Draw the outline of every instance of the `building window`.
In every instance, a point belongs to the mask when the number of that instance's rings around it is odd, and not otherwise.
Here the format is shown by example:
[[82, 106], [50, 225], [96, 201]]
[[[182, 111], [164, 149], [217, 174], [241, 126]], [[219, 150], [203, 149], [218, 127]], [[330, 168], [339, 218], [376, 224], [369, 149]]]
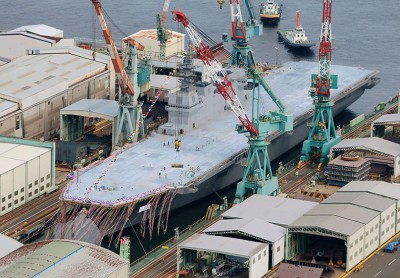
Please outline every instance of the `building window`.
[[382, 222], [383, 225], [385, 223], [385, 219], [383, 217]]
[[41, 177], [41, 182], [44, 182], [44, 177]]
[[352, 258], [352, 254], [349, 258], [349, 261], [351, 261], [353, 257]]
[[47, 174], [46, 179], [50, 179], [50, 174]]
[[20, 199], [21, 202], [24, 201], [24, 197], [23, 195]]
[[359, 244], [358, 243], [358, 239], [355, 240], [355, 245]]
[[49, 181], [46, 185], [47, 188], [50, 187], [50, 184]]
[[363, 235], [361, 235], [360, 238], [360, 243], [363, 239]]
[[362, 248], [360, 248], [359, 251], [360, 255], [362, 252]]
[[354, 256], [356, 257], [358, 254], [358, 252], [356, 250]]
[[258, 260], [261, 260], [261, 254], [258, 255]]
[[277, 247], [277, 252], [281, 251], [280, 250], [280, 246]]
[[366, 231], [366, 238], [369, 234], [369, 231]]
[[21, 193], [24, 192], [24, 188], [21, 188], [20, 191]]
[[2, 202], [5, 202], [5, 199], [7, 198], [3, 197], [2, 200]]
[[395, 216], [394, 215], [394, 210], [391, 214], [391, 217]]
[[32, 196], [32, 192], [29, 192], [28, 197], [31, 197]]
[[373, 243], [373, 239], [371, 239], [370, 244], [371, 246]]
[[378, 229], [378, 224], [379, 226], [378, 222], [375, 226], [375, 229]]
[[14, 195], [18, 195], [18, 190], [17, 192], [16, 190]]
[[368, 248], [369, 244], [367, 243], [366, 242], [365, 248]]
[[394, 223], [391, 224], [391, 229], [395, 228], [394, 227]]
[[18, 204], [18, 199], [14, 201], [15, 206], [17, 204]]
[[266, 256], [266, 250], [264, 250], [264, 256]]
[[29, 186], [29, 188], [32, 188], [32, 183], [30, 183]]
[[389, 220], [389, 215], [387, 215], [386, 220]]
[[253, 264], [255, 264], [255, 258], [253, 258]]
[[36, 180], [35, 183], [35, 185], [38, 185], [38, 180]]
[[3, 212], [5, 210], [5, 206], [3, 206], [2, 209]]
[[378, 236], [376, 236], [375, 239], [375, 241], [378, 241]]
[[350, 246], [350, 248], [353, 248], [353, 243], [351, 243]]
[[385, 232], [386, 231], [382, 231], [382, 236], [384, 236]]
[[44, 186], [41, 186], [40, 189], [42, 192], [44, 190]]
[[38, 193], [38, 189], [35, 189], [34, 193], [37, 194]]
[[389, 227], [387, 227], [386, 230], [387, 233], [389, 231]]
[[9, 209], [12, 205], [12, 203], [9, 203], [8, 206]]
[[374, 229], [373, 226], [372, 228], [371, 226], [370, 233], [372, 233]]

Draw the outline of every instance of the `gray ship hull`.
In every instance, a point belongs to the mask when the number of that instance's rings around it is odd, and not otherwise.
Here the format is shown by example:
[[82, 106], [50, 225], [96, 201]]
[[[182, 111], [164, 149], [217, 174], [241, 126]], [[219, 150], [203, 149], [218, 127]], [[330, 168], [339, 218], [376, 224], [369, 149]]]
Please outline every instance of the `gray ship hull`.
[[[224, 166], [216, 169], [208, 175], [193, 183], [190, 187], [179, 189], [178, 193], [174, 199], [171, 206], [171, 211], [187, 205], [212, 194], [230, 185], [239, 181], [242, 177], [243, 169], [240, 163], [245, 157], [246, 149], [243, 149], [236, 155], [225, 161]], [[308, 132], [307, 122], [311, 120], [312, 113], [308, 113], [303, 116], [295, 119], [294, 131], [290, 134], [281, 134], [272, 139], [271, 143], [268, 147], [269, 156], [272, 161], [284, 154], [306, 139]], [[333, 108], [333, 113], [335, 117], [359, 98], [361, 97], [365, 90], [365, 85], [353, 91], [348, 93], [337, 99]], [[143, 213], [138, 213], [138, 207], [130, 217], [130, 224], [137, 224], [141, 222], [143, 218]]]

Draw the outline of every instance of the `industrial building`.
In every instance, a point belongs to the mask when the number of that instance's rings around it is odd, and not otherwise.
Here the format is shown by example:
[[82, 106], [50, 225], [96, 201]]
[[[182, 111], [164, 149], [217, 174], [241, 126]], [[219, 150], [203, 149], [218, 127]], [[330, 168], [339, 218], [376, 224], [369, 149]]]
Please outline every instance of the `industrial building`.
[[[139, 57], [142, 58], [146, 57], [147, 59], [154, 60], [160, 60], [160, 48], [158, 39], [157, 34], [157, 29], [147, 29], [145, 30], [141, 30], [128, 37], [133, 39], [142, 45], [143, 45], [145, 50], [143, 52], [139, 51]], [[173, 31], [167, 30], [172, 34], [171, 38], [166, 41], [166, 45], [165, 54], [166, 58], [174, 57], [177, 53], [181, 54], [185, 52], [185, 35], [181, 33]]]
[[371, 137], [384, 137], [388, 140], [393, 141], [397, 143], [400, 143], [398, 139], [399, 138], [400, 128], [400, 114], [396, 113], [397, 114], [385, 114], [380, 117], [372, 122], [371, 125]]
[[0, 137], [0, 215], [3, 215], [33, 199], [39, 196], [56, 190], [55, 179], [55, 164], [54, 143], [46, 142], [39, 142], [14, 138], [10, 138]]
[[328, 184], [332, 185], [343, 186], [352, 181], [358, 181], [367, 180], [370, 169], [370, 160], [366, 158], [356, 156], [349, 158], [352, 160], [348, 160], [343, 156], [339, 156], [329, 162], [327, 166]]
[[392, 176], [396, 177], [400, 175], [400, 145], [378, 137], [371, 137], [367, 138], [345, 139], [331, 148], [331, 157], [336, 157], [345, 153], [350, 152], [361, 157], [368, 158], [371, 164], [370, 174], [374, 174], [379, 177], [388, 176]]
[[0, 259], [0, 277], [8, 278], [23, 277], [44, 277], [48, 278], [73, 277], [77, 278], [82, 277], [102, 277], [115, 278], [128, 277], [129, 267], [129, 262], [111, 251], [98, 246], [83, 242], [68, 240], [56, 240], [50, 241], [48, 240], [25, 245], [12, 252]]
[[60, 119], [60, 110], [65, 107], [82, 99], [115, 99], [115, 76], [109, 56], [98, 54], [94, 60], [90, 51], [76, 47], [60, 48], [50, 48], [29, 50], [27, 55], [22, 56], [5, 65], [0, 67], [0, 135], [46, 140], [58, 136]]
[[190, 270], [197, 273], [204, 269], [211, 273], [216, 272], [221, 274], [221, 269], [225, 269], [223, 274], [244, 273], [248, 272], [248, 277], [260, 277], [264, 275], [272, 268], [284, 260], [286, 228], [298, 218], [317, 205], [317, 203], [286, 198], [281, 198], [263, 195], [254, 195], [223, 213], [220, 220], [199, 234], [192, 237], [178, 246], [178, 270]]
[[394, 235], [400, 229], [400, 221], [398, 212], [400, 211], [400, 184], [395, 184], [379, 181], [353, 181], [340, 189], [334, 194], [307, 212], [289, 225], [286, 243], [285, 260], [312, 262], [316, 264], [335, 265], [342, 266], [347, 272], [351, 269]]

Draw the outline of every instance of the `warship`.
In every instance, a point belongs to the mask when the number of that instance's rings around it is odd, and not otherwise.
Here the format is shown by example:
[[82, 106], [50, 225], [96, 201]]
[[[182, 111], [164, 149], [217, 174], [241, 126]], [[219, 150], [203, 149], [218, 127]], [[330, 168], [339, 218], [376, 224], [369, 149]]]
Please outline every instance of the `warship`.
[[[110, 211], [123, 209], [130, 219], [115, 218], [102, 222], [112, 223], [100, 229], [103, 235], [115, 232], [125, 227], [147, 221], [154, 223], [150, 219], [198, 200], [239, 181], [242, 177], [243, 171], [241, 164], [246, 158], [248, 145], [246, 136], [235, 131], [235, 127], [238, 122], [235, 114], [229, 110], [223, 98], [217, 93], [213, 84], [203, 81], [190, 84], [185, 76], [180, 91], [170, 94], [166, 109], [168, 113], [168, 122], [158, 128], [157, 132], [150, 133], [147, 138], [135, 143], [128, 144], [114, 151], [110, 157], [81, 169], [70, 182], [60, 197], [64, 204], [78, 208], [84, 207], [88, 217], [96, 210]], [[271, 88], [280, 98], [294, 118], [294, 130], [289, 133], [272, 133], [266, 138], [270, 143], [268, 150], [271, 161], [288, 151], [307, 138], [308, 128], [307, 123], [311, 121], [314, 109], [311, 99], [308, 95], [311, 74], [318, 71], [318, 63], [314, 62], [301, 61], [299, 62], [288, 62], [268, 72], [264, 78]], [[331, 70], [339, 76], [338, 89], [331, 89], [331, 97], [334, 102], [333, 111], [334, 117], [357, 100], [365, 90], [374, 86], [378, 80], [377, 71], [357, 67], [333, 65]], [[227, 73], [247, 113], [251, 113], [251, 100], [252, 92], [244, 70], [240, 68], [228, 68]], [[261, 104], [267, 112], [273, 109], [274, 105], [265, 92], [261, 99]], [[98, 212], [95, 219], [100, 219], [103, 214]]]

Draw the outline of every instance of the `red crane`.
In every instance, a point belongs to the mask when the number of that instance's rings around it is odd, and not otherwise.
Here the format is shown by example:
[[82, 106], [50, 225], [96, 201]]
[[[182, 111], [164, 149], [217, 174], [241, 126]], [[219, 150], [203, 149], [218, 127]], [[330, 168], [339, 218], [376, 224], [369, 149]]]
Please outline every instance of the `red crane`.
[[[124, 65], [118, 54], [113, 38], [104, 18], [101, 4], [99, 0], [92, 0], [92, 5], [93, 3], [97, 15], [101, 24], [103, 35], [105, 39], [111, 58], [119, 85], [121, 89], [121, 93], [124, 94], [134, 95], [135, 93], [131, 83], [124, 69]], [[130, 45], [135, 46], [140, 50], [143, 50], [144, 48], [141, 44], [135, 41], [131, 38], [125, 38], [124, 42]]]
[[230, 80], [225, 70], [222, 66], [216, 59], [208, 46], [203, 41], [197, 31], [193, 27], [187, 17], [182, 11], [175, 10], [171, 12], [174, 16], [174, 19], [182, 24], [185, 28], [194, 45], [198, 58], [201, 59], [216, 87], [219, 94], [221, 94], [234, 112], [247, 131], [253, 136], [257, 136], [259, 132], [257, 129], [249, 119], [244, 109], [239, 100]]

